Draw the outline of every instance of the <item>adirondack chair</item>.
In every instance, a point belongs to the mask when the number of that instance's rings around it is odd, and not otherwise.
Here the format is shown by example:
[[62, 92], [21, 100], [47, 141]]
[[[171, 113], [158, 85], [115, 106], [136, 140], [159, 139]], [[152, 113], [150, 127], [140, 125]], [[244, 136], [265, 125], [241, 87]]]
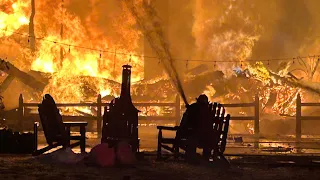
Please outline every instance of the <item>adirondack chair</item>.
[[[216, 103], [212, 104], [212, 102], [209, 106], [212, 117], [213, 127], [212, 129], [213, 133], [213, 137], [207, 137], [212, 139], [212, 151], [211, 156], [213, 160], [226, 160], [223, 154], [226, 147], [230, 116], [228, 113], [225, 117], [225, 111], [224, 107], [220, 104]], [[171, 127], [165, 126], [157, 126], [158, 131], [158, 137], [157, 159], [163, 159], [162, 148], [172, 153], [177, 160], [180, 157], [185, 158], [185, 153], [187, 146], [187, 137], [182, 136], [180, 132], [181, 129], [180, 126]], [[167, 138], [163, 137], [162, 130], [172, 131], [176, 131], [176, 138]], [[182, 118], [187, 118], [186, 112]], [[199, 144], [197, 148], [202, 148]], [[182, 151], [181, 153], [180, 148]]]
[[[38, 128], [39, 124], [36, 122], [34, 125], [34, 131], [36, 146], [35, 150], [33, 154], [35, 156], [42, 154], [50, 150], [59, 146], [62, 146], [63, 148], [70, 147], [72, 148], [80, 145], [81, 152], [85, 152], [85, 137], [87, 122], [63, 122], [61, 116], [53, 98], [47, 93], [43, 98], [42, 103], [38, 105], [38, 110], [42, 127], [48, 146], [38, 150], [37, 147]], [[71, 136], [70, 131], [71, 127], [80, 127], [80, 136]], [[69, 140], [77, 140], [77, 142], [71, 144]]]

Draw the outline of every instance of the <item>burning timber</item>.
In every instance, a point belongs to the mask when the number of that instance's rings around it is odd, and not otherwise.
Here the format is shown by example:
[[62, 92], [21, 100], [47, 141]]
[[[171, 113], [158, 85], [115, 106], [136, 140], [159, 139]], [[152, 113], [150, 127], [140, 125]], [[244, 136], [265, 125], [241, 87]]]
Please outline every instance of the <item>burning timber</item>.
[[[225, 103], [244, 102], [252, 102], [252, 94], [259, 93], [260, 98], [268, 100], [262, 103], [264, 107], [271, 107], [276, 104], [278, 92], [270, 92], [267, 98], [263, 94], [268, 88], [273, 89], [287, 84], [291, 87], [298, 88], [315, 93], [320, 95], [320, 89], [318, 84], [290, 76], [283, 76], [276, 73], [269, 72], [270, 76], [283, 82], [279, 84], [269, 84], [266, 87], [260, 79], [249, 73], [245, 69], [240, 72], [235, 72], [226, 77], [222, 71], [209, 71], [204, 65], [197, 67], [187, 73], [182, 85], [188, 97], [188, 101], [193, 101], [197, 95], [207, 91], [211, 100], [220, 101]], [[57, 97], [58, 101], [63, 102], [72, 102], [70, 101], [61, 101], [62, 97], [66, 95], [62, 89], [56, 90], [61, 86], [52, 86], [52, 80], [57, 84], [68, 84], [64, 78], [59, 79], [55, 79], [56, 73], [46, 73], [35, 71], [30, 71], [27, 73], [21, 71], [10, 63], [2, 61], [1, 69], [9, 74], [3, 82], [1, 86], [2, 90], [6, 89], [15, 77], [21, 78], [23, 82], [34, 89], [29, 89], [29, 91], [35, 90], [40, 95], [49, 92]], [[170, 79], [163, 78], [156, 81], [140, 81], [132, 84], [132, 93], [131, 97], [134, 102], [150, 102], [154, 101], [167, 102], [172, 102], [175, 98], [177, 92]], [[81, 99], [73, 99], [78, 102], [85, 101], [95, 102], [98, 94], [107, 87], [110, 93], [102, 94], [102, 101], [109, 101], [118, 96], [118, 92], [121, 88], [121, 84], [113, 80], [99, 77], [79, 76], [72, 77], [70, 84], [80, 84], [81, 95]], [[89, 116], [89, 114], [95, 114], [94, 109], [91, 109], [91, 113], [78, 111], [77, 112], [85, 116]], [[36, 102], [38, 102], [39, 97], [33, 95], [32, 99]], [[278, 114], [286, 114], [284, 111]], [[286, 106], [286, 102], [281, 105]], [[26, 89], [21, 89], [21, 91]]]
[[42, 92], [44, 89], [46, 85], [46, 84], [43, 83], [35, 79], [35, 78], [28, 74], [22, 71], [17, 68], [12, 64], [9, 62], [2, 60], [1, 59], [0, 66], [0, 70], [7, 73], [8, 75], [8, 76], [4, 83], [3, 83], [1, 88], [2, 92], [7, 88], [14, 78], [15, 77], [17, 78], [26, 85], [38, 92]]

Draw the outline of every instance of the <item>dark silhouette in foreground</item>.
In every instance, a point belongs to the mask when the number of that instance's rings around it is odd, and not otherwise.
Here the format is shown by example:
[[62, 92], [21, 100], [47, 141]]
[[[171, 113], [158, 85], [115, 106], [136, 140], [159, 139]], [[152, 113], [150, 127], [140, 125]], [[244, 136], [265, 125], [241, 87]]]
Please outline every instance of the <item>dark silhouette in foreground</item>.
[[[181, 121], [180, 126], [172, 127], [158, 126], [159, 131], [158, 140], [158, 150], [157, 155], [160, 160], [162, 157], [161, 149], [163, 148], [170, 151], [174, 154], [175, 158], [183, 157], [189, 162], [193, 163], [198, 162], [203, 160], [208, 162], [211, 157], [214, 161], [218, 160], [222, 160], [224, 162], [228, 162], [223, 155], [225, 150], [229, 124], [230, 116], [229, 114], [225, 116], [225, 111], [224, 107], [220, 104], [216, 103], [209, 103], [207, 96], [201, 95], [197, 98], [197, 102], [187, 106], [187, 109], [183, 116]], [[176, 131], [176, 138], [166, 138], [162, 137], [162, 130], [167, 130]], [[203, 148], [202, 158], [199, 159], [195, 149], [199, 148]], [[184, 150], [186, 152], [181, 154], [180, 149]], [[168, 146], [172, 144], [172, 147]]]
[[[75, 147], [80, 145], [81, 152], [85, 152], [85, 132], [86, 132], [85, 128], [88, 123], [86, 122], [63, 122], [62, 117], [53, 98], [48, 94], [46, 94], [43, 99], [42, 103], [38, 105], [39, 107], [38, 109], [42, 127], [48, 146], [41, 149], [36, 149], [32, 155], [39, 155], [56, 147], [61, 146], [64, 148], [71, 147], [69, 148]], [[70, 131], [70, 127], [80, 127], [80, 136], [71, 136]], [[35, 123], [34, 132], [36, 139], [37, 137], [38, 125], [39, 124]], [[70, 140], [79, 140], [71, 145]], [[37, 140], [34, 141], [37, 142]]]
[[112, 147], [118, 143], [122, 141], [128, 142], [131, 146], [134, 153], [139, 151], [138, 125], [138, 112], [140, 111], [135, 108], [132, 102], [130, 93], [131, 73], [131, 65], [124, 65], [123, 67], [122, 78], [121, 93], [120, 97], [113, 100], [111, 102], [108, 106], [105, 107], [105, 111], [103, 117], [103, 123], [101, 143], [108, 143]]

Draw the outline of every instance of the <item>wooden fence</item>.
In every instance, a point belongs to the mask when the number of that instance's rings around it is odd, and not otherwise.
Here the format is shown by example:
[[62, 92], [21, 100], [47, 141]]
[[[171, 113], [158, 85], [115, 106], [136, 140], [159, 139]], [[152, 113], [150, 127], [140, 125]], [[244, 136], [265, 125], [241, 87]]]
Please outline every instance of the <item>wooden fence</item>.
[[[84, 120], [82, 121], [96, 120], [97, 126], [97, 131], [99, 135], [101, 134], [102, 122], [102, 108], [108, 105], [110, 103], [103, 103], [102, 100], [100, 93], [97, 98], [97, 102], [93, 103], [56, 103], [57, 107], [96, 107], [97, 109], [97, 115], [95, 116], [62, 116], [63, 120], [66, 121], [75, 121]], [[181, 96], [177, 95], [174, 103], [134, 103], [135, 106], [139, 109], [138, 107], [148, 107], [152, 106], [165, 107], [174, 107], [175, 111], [175, 112], [174, 116], [139, 116], [139, 120], [172, 120], [176, 122], [176, 123], [180, 122], [181, 117], [180, 114], [181, 110], [180, 101], [180, 97]], [[25, 112], [25, 108], [32, 108], [38, 107], [38, 103], [26, 103], [24, 102], [22, 94], [20, 94], [19, 98], [19, 102], [18, 113], [20, 118], [19, 122], [22, 122], [26, 117], [26, 116], [30, 117], [34, 119], [38, 119], [38, 114], [26, 114]]]
[[[97, 102], [93, 103], [56, 103], [57, 107], [97, 107], [97, 115], [89, 117], [83, 116], [62, 116], [63, 120], [68, 121], [77, 121], [81, 120], [85, 121], [96, 120], [98, 133], [101, 133], [102, 121], [102, 108], [110, 103], [103, 103], [100, 95], [97, 96]], [[179, 125], [181, 118], [181, 110], [182, 110], [180, 102], [180, 96], [177, 94], [175, 102], [169, 103], [133, 103], [137, 107], [143, 107], [158, 106], [162, 107], [166, 106], [170, 107], [174, 107], [175, 111], [174, 116], [166, 117], [168, 116], [139, 116], [139, 120], [170, 120], [175, 121], [175, 125]], [[257, 94], [255, 97], [255, 101], [250, 103], [226, 104], [222, 105], [227, 108], [246, 107], [254, 107], [254, 116], [231, 116], [231, 120], [239, 121], [244, 120], [250, 120], [254, 121], [254, 134], [258, 140], [260, 131], [259, 124], [259, 98]], [[18, 112], [19, 116], [22, 121], [27, 117], [33, 116], [32, 119], [38, 119], [38, 114], [25, 114], [25, 108], [39, 107], [38, 106], [39, 103], [25, 103], [21, 94], [19, 98], [19, 105]]]
[[236, 108], [243, 107], [254, 108], [254, 116], [233, 116], [231, 113], [231, 119], [229, 120], [240, 121], [249, 120], [254, 121], [254, 129], [255, 143], [255, 147], [258, 147], [260, 134], [260, 126], [259, 120], [260, 114], [259, 110], [260, 106], [259, 97], [258, 95], [255, 95], [254, 102], [248, 103], [227, 104], [221, 104], [226, 108]]
[[309, 120], [320, 120], [320, 116], [303, 116], [301, 111], [302, 107], [320, 107], [320, 103], [302, 103], [301, 101], [301, 97], [299, 93], [296, 100], [296, 141], [300, 142], [301, 140], [302, 131], [301, 133], [302, 123], [302, 121]]
[[[93, 103], [57, 103], [57, 107], [97, 107], [97, 115], [92, 117], [80, 116], [63, 116], [64, 120], [69, 121], [86, 120], [84, 121], [92, 120], [96, 120], [98, 133], [101, 132], [102, 122], [102, 108], [110, 103], [103, 103], [101, 99], [101, 95], [98, 95], [97, 102]], [[229, 108], [236, 108], [243, 107], [254, 108], [254, 116], [235, 116], [231, 115], [231, 120], [236, 121], [240, 121], [249, 120], [254, 121], [254, 135], [258, 142], [260, 134], [259, 111], [260, 104], [258, 95], [255, 95], [255, 99], [253, 102], [249, 103], [223, 104], [224, 107]], [[170, 120], [174, 121], [177, 126], [180, 122], [181, 116], [181, 111], [180, 96], [177, 94], [175, 102], [169, 103], [133, 103], [137, 107], [143, 107], [158, 106], [162, 107], [166, 106], [170, 107], [174, 107], [175, 111], [174, 116], [139, 116], [139, 120]], [[296, 100], [296, 137], [297, 141], [301, 141], [301, 122], [305, 120], [320, 120], [320, 116], [302, 116], [301, 111], [301, 107], [312, 106], [316, 106], [320, 107], [320, 103], [302, 103], [300, 95], [299, 93]], [[32, 107], [38, 107], [38, 103], [25, 103], [21, 94], [19, 100], [19, 104], [18, 113], [21, 120], [22, 120], [27, 116], [39, 116], [36, 114], [25, 114], [25, 108]], [[38, 120], [38, 117], [33, 118]]]

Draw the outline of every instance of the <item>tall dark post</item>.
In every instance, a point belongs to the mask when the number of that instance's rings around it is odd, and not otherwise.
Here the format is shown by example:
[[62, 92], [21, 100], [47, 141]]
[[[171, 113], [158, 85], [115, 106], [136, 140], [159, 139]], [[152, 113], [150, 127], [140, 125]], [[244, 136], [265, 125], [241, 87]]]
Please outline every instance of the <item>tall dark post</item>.
[[132, 101], [131, 100], [130, 90], [131, 76], [131, 66], [129, 65], [123, 65], [122, 78], [121, 92], [120, 96], [121, 100], [122, 98], [128, 100]]
[[35, 0], [31, 0], [31, 8], [32, 6], [31, 12], [29, 24], [29, 29], [30, 43], [30, 47], [33, 54], [35, 51], [35, 38], [34, 25], [35, 9]]
[[297, 95], [296, 104], [296, 148], [298, 153], [301, 153], [301, 115], [302, 117], [301, 112], [301, 98], [300, 94]]
[[102, 110], [102, 99], [101, 94], [99, 94], [97, 100], [97, 127], [98, 137], [101, 137], [102, 129], [102, 118], [101, 114]]
[[19, 127], [18, 127], [21, 131], [22, 129], [23, 122], [24, 116], [24, 110], [23, 106], [24, 108], [23, 103], [24, 105], [23, 99], [23, 95], [21, 94], [20, 93], [19, 100], [18, 115], [20, 116], [18, 116], [19, 118], [18, 123]]
[[256, 93], [255, 98], [255, 113], [254, 128], [255, 140], [256, 140], [255, 144], [255, 148], [259, 148], [259, 141], [260, 133], [259, 118], [260, 114], [259, 111], [260, 105], [259, 101], [259, 97]]
[[296, 141], [299, 142], [301, 141], [301, 97], [299, 93], [296, 100]]
[[103, 117], [103, 122], [102, 135], [101, 142], [112, 143], [122, 140], [126, 140], [130, 143], [132, 147], [132, 151], [136, 152], [139, 151], [138, 125], [138, 114], [139, 110], [135, 108], [132, 102], [130, 93], [131, 73], [131, 65], [124, 65], [122, 73], [122, 81], [120, 97], [113, 100], [111, 102], [108, 106], [105, 107], [105, 111]]
[[[63, 62], [64, 57], [63, 48], [64, 47], [60, 46], [60, 61], [59, 65], [61, 69], [62, 68]], [[63, 21], [62, 19], [60, 30], [60, 36], [62, 42], [63, 39], [63, 29], [64, 31], [63, 26]], [[63, 20], [63, 14], [64, 4], [64, 0], [62, 0], [62, 1], [61, 10], [62, 8], [61, 14]]]

